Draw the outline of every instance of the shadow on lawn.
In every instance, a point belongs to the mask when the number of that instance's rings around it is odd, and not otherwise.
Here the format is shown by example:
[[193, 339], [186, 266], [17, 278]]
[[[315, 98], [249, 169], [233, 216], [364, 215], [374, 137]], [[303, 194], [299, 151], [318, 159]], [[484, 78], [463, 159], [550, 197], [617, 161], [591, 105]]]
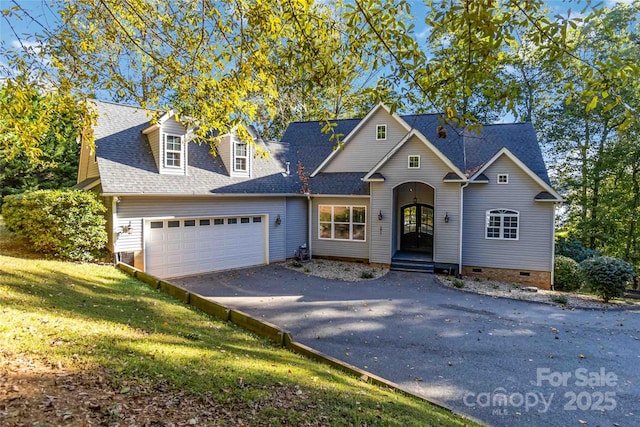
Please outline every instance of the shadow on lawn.
[[[356, 397], [348, 394], [364, 386], [355, 379], [333, 373], [326, 367], [274, 347], [264, 340], [252, 336], [231, 324], [211, 318], [158, 292], [114, 269], [92, 265], [76, 265], [71, 274], [58, 271], [64, 265], [50, 261], [34, 262], [19, 260], [25, 265], [0, 270], [0, 284], [11, 290], [0, 297], [4, 307], [37, 316], [64, 319], [63, 326], [51, 321], [37, 326], [39, 336], [31, 337], [40, 341], [40, 347], [49, 349], [46, 357], [51, 363], [58, 358], [70, 364], [79, 359], [78, 368], [101, 371], [100, 365], [110, 371], [114, 389], [125, 387], [134, 377], [141, 383], [168, 384], [175, 390], [189, 390], [197, 394], [210, 393], [217, 402], [269, 401], [273, 386], [299, 384], [309, 390], [313, 397], [297, 403], [306, 407], [299, 413], [308, 418], [310, 412], [321, 416], [322, 408], [316, 401], [335, 402], [347, 419], [354, 419], [350, 411], [363, 412], [363, 419], [376, 418], [379, 414], [380, 399], [364, 392]], [[434, 411], [421, 402], [409, 400], [404, 411], [415, 416]]]

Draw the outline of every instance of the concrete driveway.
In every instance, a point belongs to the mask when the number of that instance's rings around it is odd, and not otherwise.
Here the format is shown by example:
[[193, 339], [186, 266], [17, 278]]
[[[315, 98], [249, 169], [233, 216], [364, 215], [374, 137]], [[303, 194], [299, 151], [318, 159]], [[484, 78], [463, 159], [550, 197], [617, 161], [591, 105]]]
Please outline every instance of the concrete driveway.
[[200, 294], [288, 329], [297, 341], [395, 382], [407, 389], [495, 426], [580, 426], [640, 426], [640, 311], [620, 311], [564, 310], [556, 306], [483, 296], [444, 287], [430, 274], [392, 272], [377, 280], [353, 283], [310, 277], [277, 264], [263, 267], [190, 277], [171, 281]]

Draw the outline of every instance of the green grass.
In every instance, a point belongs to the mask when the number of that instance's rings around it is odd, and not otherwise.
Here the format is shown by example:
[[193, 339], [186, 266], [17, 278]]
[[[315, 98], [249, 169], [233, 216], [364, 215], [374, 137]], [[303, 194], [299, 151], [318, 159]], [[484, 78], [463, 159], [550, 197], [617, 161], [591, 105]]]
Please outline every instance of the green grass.
[[[0, 241], [5, 241], [0, 258], [0, 360], [34, 360], [39, 365], [60, 368], [67, 374], [102, 378], [114, 395], [130, 397], [129, 410], [139, 401], [170, 395], [207, 403], [200, 406], [190, 406], [192, 411], [205, 407], [228, 418], [226, 423], [241, 422], [247, 425], [330, 425], [347, 426], [468, 425], [472, 423], [422, 401], [372, 385], [277, 347], [230, 324], [215, 320], [148, 287], [108, 265], [70, 263], [27, 257], [24, 251], [6, 243], [7, 235], [0, 222]], [[32, 421], [41, 415], [37, 425], [59, 425], [48, 411], [31, 409]], [[113, 421], [121, 417], [122, 407], [107, 407], [102, 406], [98, 414]], [[71, 421], [68, 425], [78, 425], [79, 414], [69, 410], [65, 414]], [[24, 381], [35, 381], [40, 374], [34, 373]], [[59, 385], [51, 392], [63, 393]]]

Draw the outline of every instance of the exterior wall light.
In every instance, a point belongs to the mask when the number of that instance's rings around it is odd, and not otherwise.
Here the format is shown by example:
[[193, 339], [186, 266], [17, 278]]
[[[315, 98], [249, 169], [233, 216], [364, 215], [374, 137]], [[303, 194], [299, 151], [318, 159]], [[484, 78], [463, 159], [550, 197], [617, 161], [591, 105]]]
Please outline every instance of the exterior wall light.
[[280, 215], [278, 213], [276, 220], [275, 218], [275, 223], [276, 225], [280, 225], [282, 222]]
[[380, 220], [380, 222], [383, 218], [384, 217], [382, 211], [380, 210], [378, 214], [378, 220]]
[[446, 212], [444, 217], [444, 221], [445, 223], [449, 223], [450, 217], [448, 216], [448, 212]]

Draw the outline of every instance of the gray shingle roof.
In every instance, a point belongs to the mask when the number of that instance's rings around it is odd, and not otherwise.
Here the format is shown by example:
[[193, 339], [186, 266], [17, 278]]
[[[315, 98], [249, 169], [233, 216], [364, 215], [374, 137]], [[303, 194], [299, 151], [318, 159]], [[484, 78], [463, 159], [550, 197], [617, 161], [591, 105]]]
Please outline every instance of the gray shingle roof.
[[[96, 146], [101, 183], [104, 193], [121, 194], [300, 194], [303, 187], [296, 170], [299, 161], [304, 167], [304, 173], [308, 176], [330, 155], [335, 145], [328, 134], [321, 133], [322, 124], [315, 122], [294, 122], [289, 125], [280, 143], [264, 143], [271, 154], [268, 159], [257, 158], [253, 160], [253, 178], [230, 177], [220, 157], [211, 157], [208, 144], [189, 144], [187, 176], [159, 175], [148, 141], [141, 131], [149, 126], [152, 112], [134, 107], [94, 100], [99, 115], [98, 124], [95, 130]], [[544, 181], [549, 183], [546, 169], [533, 127], [529, 123], [486, 125], [479, 134], [459, 131], [446, 125], [446, 138], [439, 138], [436, 131], [440, 123], [438, 114], [401, 116], [408, 124], [419, 131], [456, 165], [461, 171], [473, 172], [493, 157], [502, 147], [506, 147]], [[360, 195], [368, 193], [368, 184], [361, 181], [365, 173], [321, 173], [309, 179], [309, 190], [315, 194]], [[336, 120], [335, 131], [346, 136], [356, 127], [360, 119]], [[290, 174], [283, 173], [289, 161]]]

